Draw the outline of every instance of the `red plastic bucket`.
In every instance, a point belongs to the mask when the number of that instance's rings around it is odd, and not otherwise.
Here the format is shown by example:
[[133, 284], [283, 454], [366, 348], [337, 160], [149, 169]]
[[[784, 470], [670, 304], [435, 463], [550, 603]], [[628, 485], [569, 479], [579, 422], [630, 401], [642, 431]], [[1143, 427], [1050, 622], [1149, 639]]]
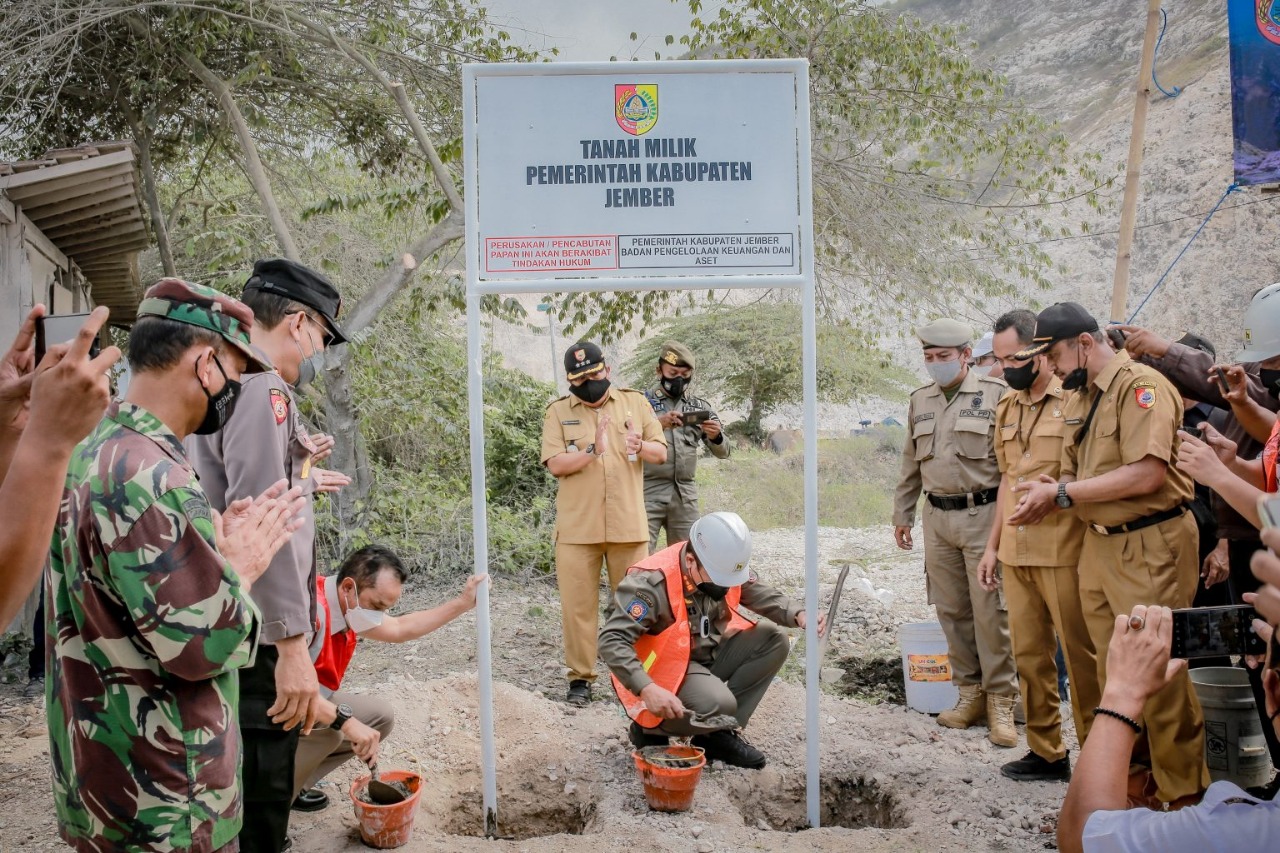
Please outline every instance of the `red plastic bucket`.
[[652, 810], [667, 812], [683, 812], [691, 808], [702, 769], [706, 762], [703, 749], [696, 747], [676, 745], [667, 747], [656, 746], [633, 752], [633, 758], [641, 779], [647, 803]]
[[386, 805], [364, 802], [357, 795], [366, 789], [371, 776], [367, 774], [356, 778], [351, 785], [350, 793], [363, 842], [369, 846], [380, 849], [396, 848], [405, 844], [410, 840], [414, 821], [421, 794], [421, 777], [411, 772], [391, 770], [380, 773], [380, 779], [386, 783], [400, 782], [410, 790], [410, 796], [400, 803]]

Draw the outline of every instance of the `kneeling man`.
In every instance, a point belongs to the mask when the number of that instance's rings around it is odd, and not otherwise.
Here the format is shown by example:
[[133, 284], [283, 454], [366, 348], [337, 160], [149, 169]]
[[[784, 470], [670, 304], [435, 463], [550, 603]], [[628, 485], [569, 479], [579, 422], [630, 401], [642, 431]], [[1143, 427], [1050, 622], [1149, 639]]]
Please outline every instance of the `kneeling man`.
[[[629, 738], [636, 747], [668, 743], [668, 736], [689, 737], [709, 758], [749, 769], [763, 768], [767, 757], [741, 737], [737, 729], [745, 726], [789, 653], [788, 637], [779, 626], [805, 628], [807, 616], [799, 604], [780, 592], [758, 581], [750, 569], [751, 535], [743, 520], [733, 512], [715, 512], [698, 519], [691, 527], [689, 541], [673, 544], [630, 568], [615, 592], [616, 606], [598, 638], [601, 656], [611, 670], [613, 686], [632, 721]], [[739, 605], [773, 621], [753, 623], [739, 612]], [[818, 633], [825, 630], [825, 615], [819, 615]]]

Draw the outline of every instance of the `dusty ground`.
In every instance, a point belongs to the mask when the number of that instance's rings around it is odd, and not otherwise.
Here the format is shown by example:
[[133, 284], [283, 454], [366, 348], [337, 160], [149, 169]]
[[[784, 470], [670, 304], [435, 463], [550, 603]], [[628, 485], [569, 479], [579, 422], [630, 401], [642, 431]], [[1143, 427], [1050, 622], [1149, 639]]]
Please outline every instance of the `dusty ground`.
[[[855, 563], [826, 662], [843, 662], [847, 674], [839, 684], [825, 685], [821, 706], [823, 830], [805, 830], [803, 673], [798, 650], [753, 719], [747, 735], [770, 756], [770, 767], [756, 773], [715, 765], [704, 771], [692, 812], [671, 816], [648, 811], [625, 738], [625, 717], [602, 684], [591, 708], [576, 711], [561, 701], [564, 685], [558, 650], [558, 610], [553, 585], [494, 586], [493, 598], [500, 831], [511, 841], [481, 840], [477, 685], [474, 673], [474, 618], [469, 616], [418, 643], [402, 646], [361, 645], [347, 681], [352, 688], [387, 695], [397, 710], [396, 730], [386, 744], [381, 767], [419, 771], [426, 782], [413, 840], [404, 851], [506, 850], [551, 851], [644, 850], [703, 851], [745, 849], [789, 851], [844, 849], [879, 851], [1039, 850], [1052, 846], [1052, 831], [1065, 786], [1051, 783], [1014, 783], [999, 775], [999, 764], [1022, 755], [1026, 745], [1005, 751], [986, 742], [985, 728], [962, 732], [940, 729], [931, 718], [884, 699], [901, 695], [901, 670], [882, 661], [897, 658], [896, 625], [932, 616], [924, 603], [920, 555], [896, 552], [888, 530], [823, 530], [819, 539], [824, 602], [842, 562]], [[0, 850], [60, 851], [50, 801], [43, 710], [20, 699], [20, 685], [0, 686], [0, 732], [5, 741], [0, 771]], [[350, 762], [325, 782], [333, 804], [320, 814], [295, 814], [290, 828], [295, 851], [324, 853], [362, 850], [347, 790], [360, 768]], [[801, 594], [802, 531], [771, 531], [757, 536], [758, 570], [763, 579]], [[891, 607], [853, 587], [859, 575], [894, 593]], [[410, 608], [438, 601], [452, 591], [417, 589], [405, 597]]]

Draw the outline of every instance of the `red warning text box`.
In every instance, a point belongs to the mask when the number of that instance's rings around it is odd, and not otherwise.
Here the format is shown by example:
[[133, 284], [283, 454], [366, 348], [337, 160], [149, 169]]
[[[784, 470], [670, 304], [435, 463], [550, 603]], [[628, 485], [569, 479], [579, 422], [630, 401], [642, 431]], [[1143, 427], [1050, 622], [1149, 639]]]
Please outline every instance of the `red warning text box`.
[[617, 235], [571, 235], [567, 236], [547, 236], [493, 237], [485, 238], [485, 268], [488, 273], [521, 272], [612, 270], [618, 268]]

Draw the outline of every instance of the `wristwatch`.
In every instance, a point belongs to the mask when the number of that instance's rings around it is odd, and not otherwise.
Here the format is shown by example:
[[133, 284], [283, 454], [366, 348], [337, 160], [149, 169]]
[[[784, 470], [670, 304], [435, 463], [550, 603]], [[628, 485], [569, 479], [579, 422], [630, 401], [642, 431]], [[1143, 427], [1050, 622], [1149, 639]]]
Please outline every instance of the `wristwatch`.
[[329, 727], [334, 730], [340, 730], [348, 721], [354, 717], [354, 710], [348, 705], [339, 703], [336, 707], [336, 714], [334, 720]]
[[585, 448], [585, 452], [586, 452], [594, 456], [598, 456], [600, 454], [596, 454], [596, 444], [593, 442]]
[[1067, 493], [1067, 483], [1059, 483], [1057, 492], [1056, 501], [1057, 506], [1064, 509], [1069, 508], [1073, 506], [1073, 501]]

